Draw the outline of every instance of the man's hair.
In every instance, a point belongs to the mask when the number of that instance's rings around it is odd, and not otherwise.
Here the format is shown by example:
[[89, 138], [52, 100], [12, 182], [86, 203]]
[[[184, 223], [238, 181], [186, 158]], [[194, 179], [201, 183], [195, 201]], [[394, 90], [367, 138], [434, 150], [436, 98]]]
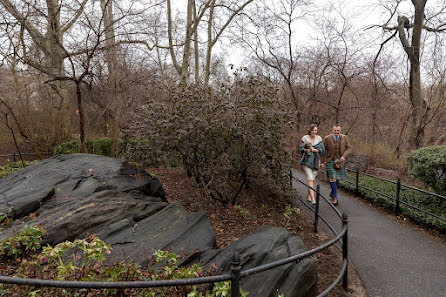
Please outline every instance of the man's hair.
[[340, 127], [340, 123], [336, 123], [332, 126], [335, 127]]

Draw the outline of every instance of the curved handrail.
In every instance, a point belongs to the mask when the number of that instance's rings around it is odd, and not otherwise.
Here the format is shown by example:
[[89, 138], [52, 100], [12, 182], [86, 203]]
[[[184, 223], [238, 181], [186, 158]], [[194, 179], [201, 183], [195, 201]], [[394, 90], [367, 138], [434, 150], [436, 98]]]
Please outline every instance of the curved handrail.
[[227, 273], [227, 274], [206, 277], [172, 280], [144, 281], [127, 281], [107, 282], [85, 281], [61, 281], [37, 279], [19, 278], [4, 276], [0, 276], [0, 282], [8, 284], [23, 285], [42, 287], [70, 288], [81, 289], [92, 289], [115, 288], [147, 288], [158, 287], [181, 286], [203, 284], [231, 280], [231, 274]]
[[[337, 214], [340, 218], [342, 218], [342, 214], [341, 213], [331, 202], [330, 200], [325, 197], [321, 194], [319, 194], [329, 205]], [[317, 192], [317, 189], [312, 188], [314, 187], [309, 186], [304, 182], [292, 176], [292, 174], [290, 174], [290, 178], [293, 180], [298, 182], [302, 184], [308, 188], [314, 191], [315, 192]], [[313, 210], [312, 210], [313, 212], [315, 211]]]
[[[325, 296], [338, 284], [342, 277], [344, 277], [344, 281], [343, 285], [344, 289], [347, 289], [348, 283], [347, 269], [348, 261], [347, 253], [348, 249], [347, 222], [347, 216], [345, 213], [343, 214], [338, 210], [332, 202], [320, 193], [320, 184], [317, 185], [316, 189], [310, 186], [306, 183], [294, 177], [291, 169], [289, 174], [291, 186], [293, 180], [300, 183], [309, 189], [315, 191], [316, 195], [316, 205], [315, 209], [311, 208], [311, 207], [304, 203], [303, 204], [313, 212], [315, 213], [315, 220], [314, 224], [315, 228], [315, 232], [317, 232], [317, 225], [318, 219], [321, 219], [332, 232], [332, 233], [337, 236], [325, 244], [333, 245], [340, 239], [337, 239], [342, 232], [343, 238], [341, 245], [343, 253], [343, 260], [341, 270], [335, 281], [327, 288], [320, 294], [316, 297], [321, 297]], [[343, 225], [341, 232], [338, 235], [334, 228], [324, 218], [319, 215], [319, 211], [320, 197], [325, 200], [334, 212], [342, 219]], [[325, 245], [319, 246], [321, 247]]]
[[[107, 282], [83, 281], [61, 281], [37, 279], [20, 278], [4, 276], [0, 276], [0, 283], [21, 285], [38, 286], [65, 288], [90, 289], [113, 288], [138, 288], [161, 287], [172, 286], [193, 285], [218, 282], [231, 280], [231, 274], [228, 273], [214, 276], [194, 278], [174, 280], [142, 281], [129, 281]], [[347, 231], [346, 225], [336, 237], [324, 244], [315, 248], [290, 257], [285, 258], [249, 269], [240, 271], [240, 275], [242, 278], [261, 272], [275, 268], [279, 266], [283, 265], [303, 259], [319, 252], [329, 247], [337, 242], [341, 237], [345, 235]]]

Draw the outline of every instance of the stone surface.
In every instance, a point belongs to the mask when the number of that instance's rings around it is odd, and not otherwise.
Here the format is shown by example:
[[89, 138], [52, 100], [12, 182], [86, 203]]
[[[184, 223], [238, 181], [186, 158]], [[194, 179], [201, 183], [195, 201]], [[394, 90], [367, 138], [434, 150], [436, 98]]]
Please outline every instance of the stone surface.
[[[94, 234], [113, 247], [110, 262], [114, 263], [124, 260], [136, 262], [144, 267], [155, 250], [170, 250], [184, 257], [182, 264], [186, 265], [194, 261], [204, 263], [207, 268], [217, 266], [220, 272], [228, 272], [235, 250], [240, 252], [243, 270], [304, 252], [306, 248], [300, 239], [285, 229], [266, 226], [222, 249], [217, 249], [215, 235], [210, 222], [204, 212], [189, 213], [178, 203], [167, 204], [162, 186], [155, 177], [122, 161], [101, 156], [84, 154], [55, 156], [23, 169], [12, 175], [0, 179], [0, 212], [9, 213], [15, 218], [14, 222], [0, 232], [0, 239], [5, 239], [19, 232], [25, 224], [41, 227], [47, 231], [43, 243], [53, 245], [61, 242], [85, 237], [89, 234]], [[289, 264], [244, 278], [241, 283], [243, 289], [249, 292], [249, 296], [277, 296], [282, 292], [288, 297], [314, 296], [317, 288], [316, 261], [310, 257], [296, 263]]]
[[215, 248], [216, 244], [214, 233], [210, 222], [204, 213], [187, 213], [179, 203], [167, 204], [163, 188], [155, 177], [122, 161], [102, 156], [85, 154], [55, 156], [23, 169], [0, 180], [0, 212], [10, 212], [16, 221], [0, 233], [0, 239], [11, 236], [23, 228], [23, 223], [43, 227], [47, 232], [43, 242], [53, 245], [66, 240], [72, 241], [77, 238], [83, 238], [89, 234], [95, 234], [113, 247], [111, 262], [127, 259], [142, 264], [146, 264], [148, 256], [158, 249], [171, 249], [180, 255], [192, 255], [197, 251]]
[[[239, 252], [241, 261], [242, 270], [249, 269], [260, 265], [265, 264], [301, 253], [307, 250], [301, 239], [295, 236], [284, 228], [278, 228], [267, 225], [259, 229], [255, 232], [234, 242], [226, 248], [215, 250], [210, 250], [202, 254], [200, 261], [207, 267], [217, 266], [223, 272], [230, 272], [230, 265], [236, 250]], [[242, 289], [249, 292], [249, 296], [276, 297], [283, 292], [287, 296], [297, 297], [310, 296], [316, 296], [317, 292], [317, 279], [316, 262], [312, 257], [301, 260], [297, 263], [292, 263], [280, 266], [270, 270], [255, 274], [246, 278], [242, 279], [241, 284]]]
[[[178, 203], [173, 203], [163, 208], [154, 214], [146, 217], [132, 226], [126, 225], [126, 221], [120, 224], [126, 226], [120, 230], [105, 230], [98, 236], [105, 239], [107, 243], [111, 243], [114, 248], [112, 255], [112, 261], [129, 260], [137, 262], [144, 266], [148, 265], [147, 256], [152, 255], [155, 250], [169, 250], [185, 258], [186, 262], [189, 257], [194, 257], [197, 252], [208, 250], [216, 247], [216, 241], [213, 229], [208, 218], [204, 212], [194, 213], [189, 213]], [[139, 254], [146, 255], [144, 259], [139, 258]]]
[[114, 190], [122, 192], [137, 191], [148, 196], [159, 197], [166, 202], [164, 192], [159, 181], [143, 171], [119, 160], [101, 156], [88, 154], [73, 154], [71, 155], [61, 155], [47, 159], [23, 169], [16, 173], [0, 179], [0, 213], [7, 213], [12, 211], [12, 216], [17, 219], [36, 211], [51, 198], [59, 198], [80, 199], [102, 190]]

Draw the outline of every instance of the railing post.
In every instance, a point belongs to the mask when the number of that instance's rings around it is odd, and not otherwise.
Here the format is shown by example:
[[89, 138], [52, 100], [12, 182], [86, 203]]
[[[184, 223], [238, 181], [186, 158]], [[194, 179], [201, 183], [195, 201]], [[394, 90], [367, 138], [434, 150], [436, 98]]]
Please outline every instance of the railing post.
[[241, 267], [240, 264], [240, 257], [238, 252], [236, 249], [234, 256], [233, 255], [233, 260], [231, 264], [231, 297], [240, 297], [240, 289], [239, 284]]
[[395, 213], [398, 215], [400, 211], [400, 194], [401, 184], [401, 180], [399, 176], [397, 179], [396, 197], [396, 202]]
[[344, 274], [343, 281], [343, 286], [344, 290], [347, 290], [348, 286], [348, 217], [346, 213], [343, 213], [342, 218], [342, 223], [343, 229], [346, 228], [346, 232], [345, 233], [343, 236], [342, 246], [343, 256], [343, 260], [346, 260], [347, 262], [347, 267]]
[[358, 197], [359, 195], [359, 168], [356, 168], [356, 180], [355, 195], [356, 196]]
[[320, 190], [320, 184], [317, 184], [316, 189], [316, 201], [315, 210], [314, 227], [314, 233], [317, 233], [318, 221], [319, 214]]
[[14, 151], [13, 155], [13, 159], [15, 163], [16, 161], [16, 154]]
[[290, 169], [290, 186], [292, 189], [292, 177], [293, 179], [292, 174], [292, 169]]

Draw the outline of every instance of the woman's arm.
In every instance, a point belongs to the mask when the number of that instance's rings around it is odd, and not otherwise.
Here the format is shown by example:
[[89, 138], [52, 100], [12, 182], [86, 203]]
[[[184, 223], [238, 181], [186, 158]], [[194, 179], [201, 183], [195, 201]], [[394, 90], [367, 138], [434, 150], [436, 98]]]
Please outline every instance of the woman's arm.
[[316, 150], [322, 157], [325, 153], [325, 149], [322, 141], [320, 142], [319, 143], [315, 145], [316, 149]]

